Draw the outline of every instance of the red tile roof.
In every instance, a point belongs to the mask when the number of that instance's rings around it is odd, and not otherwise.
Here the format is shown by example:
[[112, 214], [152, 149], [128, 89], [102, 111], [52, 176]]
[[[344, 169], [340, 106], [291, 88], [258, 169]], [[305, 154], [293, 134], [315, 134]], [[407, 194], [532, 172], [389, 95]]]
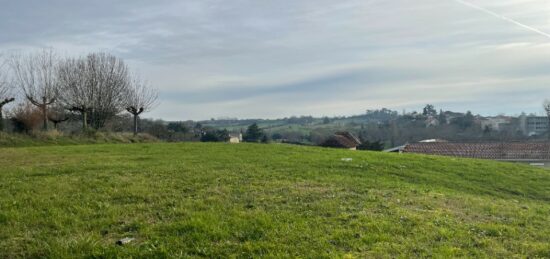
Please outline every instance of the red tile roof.
[[351, 133], [349, 132], [337, 132], [332, 136], [327, 139], [321, 146], [330, 147], [350, 148], [354, 148], [361, 144], [361, 141]]
[[518, 161], [523, 160], [531, 161], [540, 160], [550, 160], [550, 142], [534, 142], [530, 143], [513, 142], [509, 143], [415, 143], [406, 145], [402, 152], [409, 153], [416, 153], [434, 155], [460, 157], [499, 160], [514, 160]]

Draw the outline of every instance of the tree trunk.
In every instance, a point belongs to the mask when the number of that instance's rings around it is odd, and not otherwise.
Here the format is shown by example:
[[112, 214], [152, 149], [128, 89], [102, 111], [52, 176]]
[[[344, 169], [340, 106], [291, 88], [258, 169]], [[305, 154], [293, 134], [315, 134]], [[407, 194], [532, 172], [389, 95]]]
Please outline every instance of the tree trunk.
[[87, 121], [88, 117], [87, 119], [87, 113], [86, 109], [83, 109], [82, 113], [83, 119], [83, 131], [87, 131], [88, 126]]
[[48, 130], [48, 123], [47, 108], [47, 104], [46, 97], [43, 97], [42, 100], [42, 105], [43, 119], [43, 130], [46, 131]]
[[0, 131], [3, 131], [4, 129], [4, 120], [2, 110], [3, 112], [3, 106], [9, 103], [14, 101], [16, 99], [12, 98], [6, 98], [4, 101], [0, 102]]
[[138, 115], [136, 114], [134, 114], [134, 136], [137, 136], [138, 132]]
[[0, 132], [4, 131], [4, 122], [3, 115], [2, 111], [3, 107], [4, 106], [0, 105]]

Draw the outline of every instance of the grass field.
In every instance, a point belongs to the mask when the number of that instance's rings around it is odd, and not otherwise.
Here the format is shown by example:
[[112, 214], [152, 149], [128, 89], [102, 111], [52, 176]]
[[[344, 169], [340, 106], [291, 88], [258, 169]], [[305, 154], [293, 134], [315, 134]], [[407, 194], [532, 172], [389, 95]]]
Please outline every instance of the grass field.
[[132, 143], [142, 143], [159, 142], [159, 140], [152, 136], [147, 134], [139, 134], [135, 136], [131, 133], [120, 133], [98, 132], [91, 132], [87, 134], [74, 134], [70, 135], [61, 133], [54, 130], [45, 133], [38, 131], [27, 134], [8, 134], [0, 131], [0, 148], [5, 147], [19, 147], [42, 146], [59, 146], [70, 145], [93, 144], [109, 144]]
[[[550, 257], [550, 172], [521, 165], [484, 161], [364, 152], [281, 145], [179, 143], [144, 144], [91, 145], [12, 148], [0, 148], [0, 258], [25, 257], [65, 258], [70, 257], [144, 257], [151, 258], [174, 257], [348, 257], [498, 257], [503, 258], [526, 257]], [[123, 237], [133, 237], [135, 241], [122, 247], [114, 243]]]

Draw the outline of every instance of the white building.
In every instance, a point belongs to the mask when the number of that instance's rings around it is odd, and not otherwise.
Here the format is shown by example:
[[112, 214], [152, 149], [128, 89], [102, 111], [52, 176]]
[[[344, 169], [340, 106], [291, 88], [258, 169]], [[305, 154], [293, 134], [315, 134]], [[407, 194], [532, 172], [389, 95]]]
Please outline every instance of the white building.
[[230, 133], [229, 136], [229, 143], [238, 143], [242, 142], [242, 134], [240, 133]]
[[530, 136], [537, 135], [543, 135], [549, 132], [549, 121], [548, 117], [542, 116], [530, 116], [522, 115], [520, 118], [520, 127], [524, 135]]
[[481, 129], [483, 130], [487, 128], [487, 127], [495, 131], [499, 131], [503, 130], [505, 126], [510, 124], [512, 122], [512, 118], [511, 117], [503, 116], [498, 116], [496, 117], [488, 117], [484, 118], [480, 121]]

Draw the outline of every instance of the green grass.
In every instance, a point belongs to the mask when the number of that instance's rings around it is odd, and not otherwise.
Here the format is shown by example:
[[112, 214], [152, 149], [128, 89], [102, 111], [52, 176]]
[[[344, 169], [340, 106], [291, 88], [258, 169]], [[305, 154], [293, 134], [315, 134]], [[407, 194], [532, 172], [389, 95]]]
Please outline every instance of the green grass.
[[[73, 258], [78, 257], [132, 257], [151, 258], [174, 257], [302, 257], [307, 258], [332, 257], [497, 257], [501, 258], [550, 257], [550, 172], [521, 165], [484, 161], [364, 152], [281, 145], [183, 143], [179, 144], [154, 144], [55, 146], [0, 149], [0, 258], [25, 257]], [[137, 238], [133, 243], [118, 247], [114, 242], [125, 237]], [[350, 163], [341, 158], [354, 158]]]
[[158, 142], [159, 140], [152, 136], [147, 134], [139, 134], [135, 136], [131, 133], [92, 132], [85, 134], [64, 134], [54, 130], [53, 131], [45, 132], [37, 131], [30, 134], [17, 134], [0, 132], [0, 148], [5, 147], [22, 147], [37, 146], [68, 145], [91, 144], [103, 144], [126, 143], [137, 143]]

